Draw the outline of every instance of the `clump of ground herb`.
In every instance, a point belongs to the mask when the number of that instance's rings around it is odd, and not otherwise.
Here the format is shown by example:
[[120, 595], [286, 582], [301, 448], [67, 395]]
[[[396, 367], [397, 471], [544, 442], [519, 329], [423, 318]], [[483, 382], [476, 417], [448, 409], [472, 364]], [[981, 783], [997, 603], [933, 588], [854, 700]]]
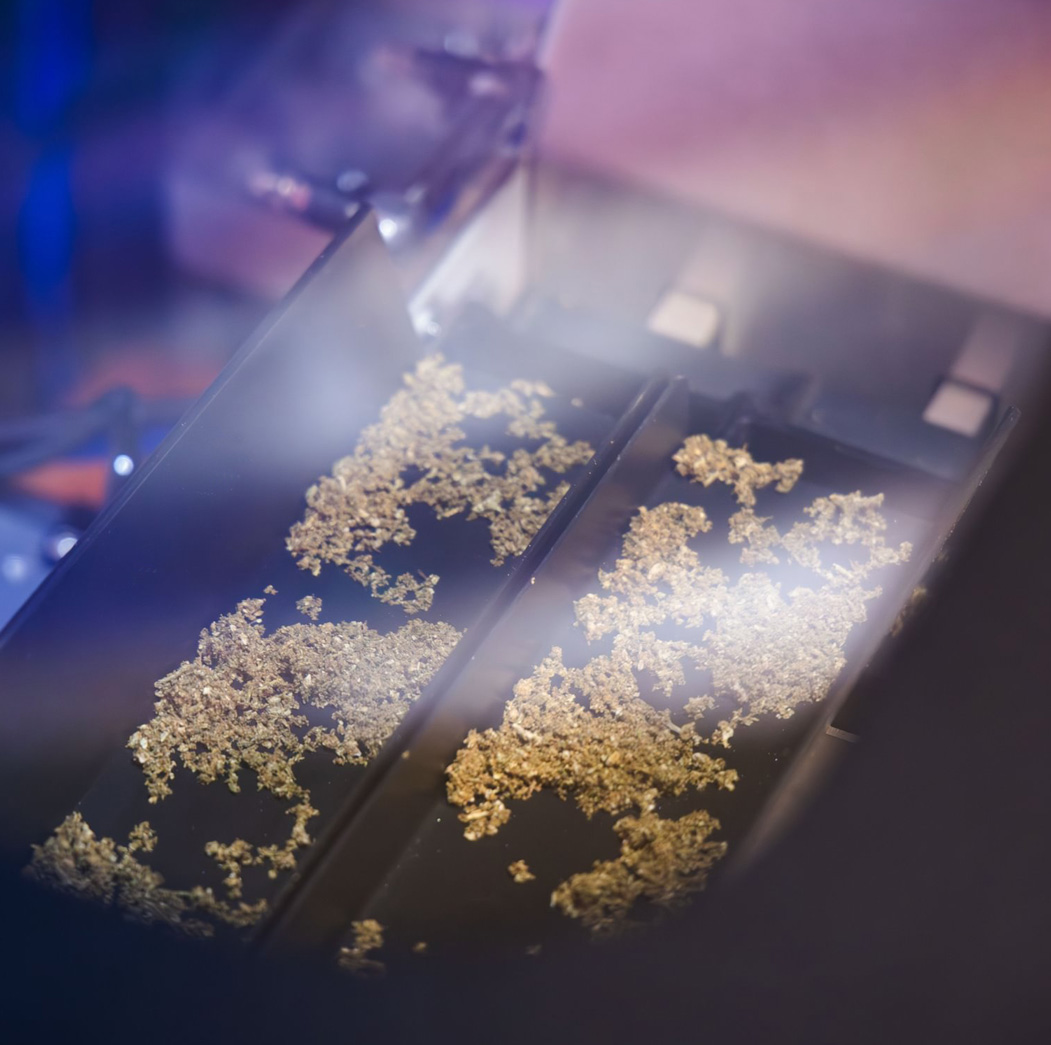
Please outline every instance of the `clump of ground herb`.
[[704, 811], [697, 811], [676, 819], [665, 819], [652, 812], [620, 819], [613, 827], [621, 840], [620, 856], [614, 860], [596, 861], [591, 871], [574, 875], [556, 887], [550, 902], [567, 915], [581, 920], [586, 927], [597, 933], [607, 933], [624, 926], [633, 907], [642, 899], [667, 908], [681, 903], [687, 895], [705, 888], [710, 869], [726, 852], [726, 843], [709, 841], [710, 835], [720, 827], [719, 822]]
[[[817, 499], [804, 511], [808, 517], [782, 534], [755, 513], [756, 491], [772, 485], [778, 493], [788, 493], [802, 475], [803, 461], [793, 459], [774, 464], [755, 461], [748, 451], [705, 436], [691, 436], [673, 459], [679, 473], [707, 487], [717, 481], [731, 485], [741, 509], [730, 519], [729, 542], [743, 544], [742, 563], [778, 563], [778, 549], [820, 579], [814, 588], [799, 586], [786, 593], [764, 572], [744, 572], [734, 582], [720, 569], [705, 565], [689, 541], [713, 528], [703, 507], [670, 502], [636, 512], [613, 569], [598, 574], [601, 591], [576, 601], [576, 619], [588, 641], [609, 640], [611, 649], [578, 668], [565, 666], [556, 647], [529, 677], [517, 682], [499, 728], [470, 733], [447, 772], [447, 790], [471, 840], [495, 833], [511, 816], [508, 802], [527, 799], [544, 787], [575, 801], [585, 813], [638, 811], [618, 822], [622, 855], [564, 883], [554, 893], [553, 904], [593, 929], [603, 931], [622, 921], [639, 898], [667, 906], [679, 895], [700, 887], [726, 846], [707, 838], [719, 826], [704, 810], [674, 822], [658, 817], [658, 799], [709, 786], [732, 789], [737, 773], [699, 748], [710, 743], [728, 746], [735, 729], [767, 714], [788, 718], [801, 703], [823, 700], [844, 665], [844, 642], [881, 589], [864, 585], [871, 571], [907, 560], [911, 546], [888, 547], [881, 495], [835, 494]], [[679, 724], [640, 696], [638, 676], [642, 671], [665, 698], [682, 691]], [[711, 691], [688, 695], [684, 690], [687, 666], [708, 673]], [[733, 710], [703, 736], [696, 725], [728, 702]], [[864, 551], [864, 558], [843, 563], [839, 549]], [[675, 638], [660, 638], [656, 630], [670, 628]]]
[[774, 483], [778, 492], [789, 493], [803, 472], [803, 460], [789, 459], [775, 464], [756, 462], [746, 448], [732, 448], [722, 439], [713, 440], [705, 434], [689, 436], [683, 446], [673, 457], [678, 473], [706, 486], [718, 481], [731, 485], [740, 504], [750, 506], [756, 503], [756, 491]]
[[[364, 430], [353, 453], [341, 460], [307, 492], [307, 513], [291, 530], [287, 544], [301, 567], [317, 575], [325, 562], [339, 565], [383, 602], [400, 606], [410, 614], [430, 607], [438, 576], [403, 574], [394, 579], [372, 559], [387, 544], [409, 545], [416, 535], [405, 510], [412, 504], [428, 505], [439, 519], [465, 513], [489, 521], [494, 566], [522, 552], [568, 487], [564, 482], [545, 492], [547, 473], [561, 473], [588, 460], [594, 451], [586, 442], [569, 443], [544, 416], [543, 400], [554, 394], [542, 383], [517, 380], [495, 391], [467, 390], [461, 369], [436, 355], [423, 360], [382, 410], [380, 421]], [[535, 448], [520, 447], [509, 454], [465, 444], [464, 420], [507, 417], [507, 434]]]
[[[295, 818], [289, 838], [281, 845], [255, 846], [243, 839], [238, 838], [228, 845], [213, 840], [205, 845], [205, 851], [227, 874], [223, 883], [231, 899], [239, 899], [243, 892], [242, 870], [247, 867], [269, 865], [268, 876], [273, 879], [281, 872], [294, 870], [297, 862], [297, 850], [311, 844], [311, 838], [306, 827], [307, 821], [320, 812], [305, 798], [286, 811]], [[304, 796], [309, 793], [304, 789]]]
[[[259, 787], [281, 798], [304, 799], [293, 769], [307, 751], [330, 749], [337, 764], [363, 763], [376, 753], [459, 640], [459, 632], [449, 624], [412, 621], [385, 636], [358, 622], [288, 625], [267, 635], [262, 618], [264, 599], [248, 599], [201, 633], [197, 656], [157, 683], [155, 716], [132, 735], [128, 744], [145, 775], [151, 803], [168, 795], [178, 761], [206, 784], [222, 779], [234, 793], [240, 790], [239, 772], [246, 768], [256, 772]], [[309, 727], [304, 707], [329, 711], [334, 725]]]
[[137, 854], [153, 852], [157, 838], [148, 822], [139, 823], [131, 830], [127, 845], [119, 845], [111, 837], [98, 838], [79, 812], [74, 812], [63, 821], [46, 842], [33, 847], [32, 859], [25, 872], [31, 879], [70, 895], [106, 906], [119, 907], [130, 919], [146, 924], [161, 924], [192, 936], [211, 936], [214, 930], [212, 924], [189, 915], [204, 913], [236, 927], [243, 927], [255, 921], [265, 910], [265, 900], [253, 905], [227, 903], [216, 899], [211, 890], [199, 886], [189, 890], [173, 890], [165, 887], [163, 876], [142, 862]]
[[564, 666], [561, 649], [556, 647], [531, 675], [517, 684], [500, 728], [470, 733], [447, 771], [447, 793], [465, 825], [465, 837], [472, 840], [496, 833], [511, 816], [507, 801], [525, 800], [546, 787], [575, 802], [588, 817], [601, 810], [615, 814], [629, 809], [652, 810], [658, 795], [674, 795], [713, 784], [732, 790], [737, 775], [722, 762], [698, 750], [693, 726], [674, 727], [667, 711], [658, 711], [640, 696], [631, 661], [621, 653], [593, 659], [583, 669]]
[[317, 620], [322, 610], [322, 601], [320, 597], [313, 595], [307, 595], [300, 599], [296, 603], [296, 607], [299, 612], [313, 621]]
[[508, 868], [508, 872], [516, 884], [523, 884], [529, 881], [535, 880], [535, 876], [529, 868], [525, 860], [520, 859], [510, 864]]
[[[365, 763], [376, 753], [459, 640], [459, 632], [447, 624], [412, 621], [384, 636], [357, 622], [289, 625], [266, 634], [262, 618], [264, 599], [245, 600], [201, 634], [197, 656], [157, 683], [155, 716], [135, 732], [127, 743], [144, 774], [151, 804], [167, 796], [179, 762], [205, 784], [222, 780], [232, 792], [240, 791], [242, 770], [254, 771], [258, 787], [292, 803], [288, 810], [293, 819], [289, 837], [282, 845], [255, 846], [243, 839], [209, 842], [205, 850], [227, 874], [224, 883], [232, 900], [241, 898], [243, 868], [264, 865], [271, 877], [295, 867], [297, 851], [311, 842], [306, 823], [317, 814], [307, 789], [296, 779], [295, 767], [310, 751], [329, 750], [338, 765]], [[328, 712], [333, 725], [309, 725], [307, 708]]]
[[[685, 682], [684, 666], [690, 664], [711, 674], [712, 692], [693, 696], [684, 708], [696, 720], [728, 698], [737, 703], [729, 718], [719, 721], [709, 739], [725, 746], [738, 726], [752, 723], [763, 713], [787, 719], [800, 704], [823, 700], [844, 665], [843, 647], [854, 625], [866, 619], [866, 602], [879, 596], [881, 589], [863, 584], [873, 570], [907, 561], [912, 546], [889, 547], [885, 540], [886, 522], [880, 512], [882, 495], [867, 497], [857, 493], [820, 497], [804, 510], [811, 519], [796, 523], [784, 536], [747, 506], [730, 518], [729, 542], [747, 544], [740, 557], [745, 564], [780, 562], [773, 549], [783, 549], [797, 565], [810, 569], [825, 582], [816, 588], [796, 587], [787, 594], [764, 572], [747, 572], [731, 583], [722, 570], [705, 566], [687, 541], [712, 527], [703, 508], [670, 502], [634, 516], [614, 570], [600, 572], [599, 582], [609, 595], [589, 594], [576, 603], [576, 616], [589, 641], [614, 634], [614, 650], [622, 650], [638, 669], [652, 671], [657, 689], [667, 695]], [[785, 471], [778, 466], [757, 465], [748, 458], [727, 482], [736, 482], [743, 475], [772, 482]], [[825, 563], [822, 547], [855, 547], [865, 550], [863, 561]], [[668, 624], [697, 633], [697, 639], [663, 640], [651, 629]], [[800, 471], [793, 467], [787, 476], [794, 483]], [[750, 487], [738, 497], [750, 501]]]
[[[884, 495], [865, 496], [855, 492], [850, 494], [833, 494], [815, 499], [804, 511], [811, 519], [795, 523], [783, 536], [764, 518], [756, 516], [751, 508], [743, 508], [730, 518], [730, 543], [747, 545], [741, 552], [741, 562], [750, 565], [761, 562], [777, 565], [780, 561], [773, 549], [782, 548], [796, 564], [811, 570], [831, 584], [852, 584], [865, 579], [874, 570], [908, 561], [912, 547], [906, 542], [895, 549], [887, 546], [884, 535], [887, 523], [880, 511]], [[857, 546], [867, 551], [867, 560], [860, 562], [824, 564], [821, 545], [840, 546]]]
[[354, 941], [351, 947], [342, 947], [339, 952], [337, 961], [341, 968], [356, 975], [366, 977], [374, 977], [382, 975], [387, 971], [384, 963], [368, 956], [370, 952], [381, 948], [384, 943], [384, 927], [374, 918], [351, 922]]
[[[318, 813], [294, 769], [307, 754], [327, 749], [337, 765], [365, 763], [377, 752], [461, 636], [450, 624], [415, 621], [385, 636], [358, 622], [318, 624], [322, 599], [308, 594], [295, 605], [312, 623], [283, 627], [267, 635], [262, 624], [263, 599], [249, 599], [201, 633], [197, 656], [157, 683], [155, 714], [127, 742], [145, 776], [151, 804], [168, 796], [179, 764], [206, 784], [221, 781], [238, 793], [244, 769], [254, 772], [258, 787], [290, 803], [291, 830], [283, 844], [256, 845], [243, 838], [208, 842], [204, 850], [222, 870], [229, 901], [216, 900], [210, 889], [171, 890], [132, 854], [153, 847], [147, 823], [136, 826], [126, 847], [95, 836], [76, 813], [35, 853], [31, 873], [68, 890], [92, 893], [147, 920], [162, 920], [201, 932], [212, 931], [207, 923], [182, 917], [190, 909], [236, 925], [250, 925], [267, 906], [242, 902], [244, 868], [265, 865], [271, 878], [296, 867], [297, 851], [311, 843], [308, 824]], [[388, 575], [371, 557], [389, 543], [408, 545], [415, 536], [405, 510], [412, 504], [428, 505], [440, 519], [462, 513], [489, 521], [494, 565], [522, 552], [568, 487], [564, 482], [550, 489], [550, 478], [590, 459], [592, 448], [583, 442], [568, 443], [544, 415], [544, 400], [554, 394], [541, 382], [515, 381], [495, 391], [467, 390], [461, 369], [435, 357], [422, 361], [347, 457], [307, 492], [307, 513], [286, 541], [301, 566], [317, 574], [324, 562], [337, 563], [381, 600], [413, 613], [429, 608], [438, 576]], [[465, 420], [505, 417], [507, 434], [524, 444], [509, 454], [465, 445]], [[318, 712], [328, 712], [329, 723], [317, 724]]]
[[[879, 587], [865, 588], [861, 582], [873, 568], [906, 560], [910, 548], [887, 549], [877, 528], [860, 529], [852, 512], [843, 527], [827, 526], [828, 515], [821, 515], [820, 537], [797, 525], [791, 532], [793, 557], [827, 580], [817, 588], [796, 587], [786, 597], [766, 573], [745, 573], [732, 584], [721, 570], [704, 566], [687, 540], [711, 527], [702, 509], [668, 502], [633, 518], [624, 546], [625, 553], [612, 571], [600, 573], [599, 582], [609, 595], [588, 594], [576, 604], [577, 618], [590, 642], [613, 633], [615, 649], [628, 656], [636, 669], [652, 671], [657, 689], [668, 695], [685, 682], [685, 664], [710, 672], [713, 692], [693, 696], [684, 709], [697, 720], [727, 698], [738, 704], [728, 720], [721, 721], [710, 739], [726, 744], [737, 725], [753, 723], [761, 713], [788, 718], [799, 704], [822, 700], [844, 665], [843, 646], [853, 627], [866, 618], [865, 603], [880, 594]], [[863, 543], [868, 550], [868, 562], [823, 568], [816, 546], [822, 539], [842, 543]], [[698, 639], [663, 640], [651, 629], [672, 623]], [[838, 501], [847, 506], [879, 499], [851, 495]], [[786, 542], [777, 533], [763, 547], [769, 548]], [[820, 512], [832, 498], [817, 501]]]

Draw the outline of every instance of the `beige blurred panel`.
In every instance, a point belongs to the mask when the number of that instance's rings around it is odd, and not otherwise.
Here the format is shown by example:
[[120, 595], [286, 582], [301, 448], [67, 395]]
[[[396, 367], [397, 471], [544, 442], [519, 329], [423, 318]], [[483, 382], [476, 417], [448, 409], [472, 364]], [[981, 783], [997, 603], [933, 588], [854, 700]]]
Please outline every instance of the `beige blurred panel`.
[[968, 437], [974, 437], [986, 422], [993, 407], [992, 397], [988, 393], [951, 381], [944, 381], [932, 397], [921, 417], [929, 424], [939, 426]]
[[699, 349], [710, 346], [718, 331], [719, 323], [719, 310], [711, 301], [674, 289], [667, 292], [660, 300], [648, 318], [647, 325], [650, 330], [660, 335], [674, 339]]
[[1016, 354], [1017, 347], [1024, 335], [1014, 317], [993, 312], [987, 312], [979, 317], [951, 369], [951, 376], [959, 381], [992, 391], [1002, 390], [1009, 376]]
[[565, 0], [547, 57], [553, 86], [544, 145], [556, 158], [592, 166], [1016, 306], [1051, 313], [1051, 4], [1024, 0], [676, 0]]

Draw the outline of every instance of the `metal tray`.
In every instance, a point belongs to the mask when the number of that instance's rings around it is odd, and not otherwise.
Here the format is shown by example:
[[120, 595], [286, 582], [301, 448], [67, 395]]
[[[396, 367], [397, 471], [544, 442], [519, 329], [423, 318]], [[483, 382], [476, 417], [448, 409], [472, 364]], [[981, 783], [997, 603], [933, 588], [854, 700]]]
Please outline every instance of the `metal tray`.
[[[758, 416], [747, 396], [722, 404], [688, 393], [682, 380], [669, 387], [646, 422], [548, 552], [534, 547], [520, 569], [531, 571], [530, 580], [465, 665], [450, 664], [426, 703], [418, 705], [371, 775], [302, 872], [264, 935], [267, 946], [329, 951], [350, 940], [341, 930], [351, 919], [374, 918], [389, 929], [381, 959], [391, 965], [418, 962], [411, 945], [426, 940], [429, 953], [483, 952], [492, 957], [519, 958], [537, 944], [575, 947], [586, 942], [587, 931], [548, 907], [552, 888], [573, 873], [616, 855], [618, 844], [607, 813], [591, 819], [547, 791], [514, 806], [510, 820], [495, 836], [470, 843], [445, 793], [445, 771], [469, 729], [497, 725], [515, 682], [528, 674], [553, 644], [564, 647], [567, 664], [585, 662], [587, 646], [573, 620], [573, 601], [595, 588], [597, 570], [613, 565], [627, 522], [641, 504], [650, 507], [671, 500], [703, 505], [716, 526], [696, 544], [705, 562], [735, 574], [737, 552], [717, 535], [736, 505], [728, 490], [691, 483], [674, 472], [670, 456], [688, 434], [703, 432], [749, 446], [758, 461], [804, 457], [804, 476], [791, 493], [763, 503], [763, 515], [775, 510], [774, 525], [794, 521], [813, 497], [834, 492], [884, 493], [889, 544], [910, 540], [915, 547], [909, 564], [884, 580], [884, 595], [870, 606], [868, 621], [854, 629], [845, 649], [847, 664], [825, 702], [801, 706], [788, 720], [766, 719], [737, 733], [725, 758], [742, 776], [733, 794], [711, 789], [658, 803], [662, 815], [677, 816], [702, 807], [719, 817], [732, 857], [749, 841], [795, 762], [811, 745], [884, 638], [907, 593], [929, 571], [950, 521], [962, 508], [968, 489]], [[519, 886], [506, 873], [509, 862], [525, 857], [537, 880]], [[790, 589], [801, 571], [782, 566], [773, 576]], [[643, 694], [659, 707], [665, 699], [643, 689]]]
[[[427, 617], [468, 629], [465, 637], [378, 757], [364, 769], [321, 768], [308, 781], [325, 808], [319, 838], [287, 886], [245, 876], [254, 898], [269, 890], [276, 912], [259, 930], [264, 946], [335, 950], [351, 918], [372, 916], [391, 926], [391, 949], [420, 938], [442, 947], [479, 946], [514, 955], [542, 940], [582, 941], [585, 934], [567, 919], [547, 911], [546, 896], [554, 882], [616, 852], [607, 817], [590, 821], [547, 793], [521, 805], [499, 836], [470, 845], [444, 795], [444, 771], [468, 730], [497, 722], [512, 687], [554, 643], [580, 647], [571, 608], [615, 555], [634, 510], [669, 499], [703, 502], [710, 514], [728, 513], [729, 499], [674, 476], [669, 458], [687, 434], [702, 432], [748, 445], [759, 461], [804, 457], [804, 482], [778, 506], [790, 518], [818, 492], [883, 492], [897, 538], [917, 541], [913, 560], [848, 649], [848, 667], [827, 703], [739, 734], [728, 760], [743, 778], [733, 797], [704, 792], [696, 803], [719, 815], [732, 848], [745, 843], [793, 762], [866, 662], [964, 504], [982, 468], [961, 485], [846, 447], [786, 423], [795, 378], [766, 381], [760, 396], [706, 397], [704, 364], [691, 365], [690, 383], [658, 376], [677, 357], [656, 344], [637, 370], [474, 316], [437, 346], [473, 373], [543, 379], [557, 392], [552, 414], [568, 438], [589, 438], [599, 453], [574, 476], [570, 491], [520, 560], [499, 571], [491, 566], [482, 523], [420, 521], [426, 566], [446, 578]], [[151, 713], [154, 682], [194, 654], [198, 630], [272, 583], [280, 593], [267, 605], [267, 630], [293, 619], [292, 605], [301, 593], [321, 594], [325, 619], [359, 619], [383, 631], [404, 621], [400, 612], [377, 604], [337, 569], [313, 578], [297, 570], [282, 544], [289, 527], [302, 515], [304, 490], [351, 448], [421, 353], [373, 222], [363, 214], [320, 260], [0, 637], [6, 713], [0, 719], [0, 846], [18, 863], [79, 803], [96, 832], [122, 838], [135, 821], [149, 817], [162, 837], [180, 841], [159, 851], [156, 865], [174, 889], [196, 884], [204, 873], [203, 841], [251, 818], [253, 842], [288, 835], [284, 806], [265, 793], [231, 796], [221, 787], [183, 787], [159, 806], [146, 806], [140, 774], [123, 749], [127, 738]], [[511, 884], [505, 866], [519, 856], [528, 858], [539, 878], [525, 886]], [[718, 390], [725, 391], [727, 367], [720, 364]], [[681, 799], [661, 811], [691, 808]]]

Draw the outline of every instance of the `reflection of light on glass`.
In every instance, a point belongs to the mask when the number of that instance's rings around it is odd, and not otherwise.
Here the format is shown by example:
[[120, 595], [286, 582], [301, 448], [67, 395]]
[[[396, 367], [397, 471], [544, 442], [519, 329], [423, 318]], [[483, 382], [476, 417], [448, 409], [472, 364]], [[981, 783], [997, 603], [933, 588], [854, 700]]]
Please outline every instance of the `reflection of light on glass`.
[[647, 325], [654, 333], [680, 341], [698, 348], [704, 348], [711, 345], [718, 331], [720, 320], [719, 310], [711, 301], [677, 290], [670, 290], [663, 297], [650, 314]]
[[25, 556], [15, 553], [8, 553], [0, 562], [0, 573], [5, 581], [11, 584], [17, 584], [24, 580], [28, 574], [29, 567]]
[[443, 40], [443, 46], [446, 52], [452, 55], [469, 58], [477, 56], [480, 49], [479, 42], [476, 36], [466, 29], [459, 29], [447, 32]]
[[993, 398], [985, 391], [947, 380], [942, 382], [923, 412], [923, 420], [929, 424], [939, 426], [968, 437], [975, 437], [986, 422], [993, 407]]
[[131, 474], [134, 468], [134, 461], [129, 455], [121, 453], [114, 458], [112, 464], [112, 468], [115, 474], [121, 477], [125, 477]]
[[68, 533], [60, 536], [55, 542], [54, 548], [56, 553], [59, 558], [63, 557], [71, 551], [77, 542], [77, 537]]
[[388, 241], [394, 237], [398, 230], [397, 222], [393, 219], [388, 217], [380, 220], [378, 224], [380, 234], [384, 239]]
[[368, 176], [364, 171], [354, 168], [343, 171], [339, 174], [336, 181], [337, 188], [340, 192], [351, 193], [359, 190], [364, 187], [368, 180]]

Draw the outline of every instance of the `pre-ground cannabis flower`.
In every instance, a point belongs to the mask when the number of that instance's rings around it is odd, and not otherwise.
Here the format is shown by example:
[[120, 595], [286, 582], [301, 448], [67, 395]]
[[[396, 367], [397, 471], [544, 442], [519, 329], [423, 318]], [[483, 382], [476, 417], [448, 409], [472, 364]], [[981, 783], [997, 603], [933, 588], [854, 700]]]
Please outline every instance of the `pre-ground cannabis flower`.
[[[632, 519], [613, 568], [597, 575], [601, 590], [575, 602], [576, 619], [589, 643], [607, 641], [610, 649], [579, 667], [567, 666], [556, 646], [531, 675], [517, 682], [499, 728], [471, 732], [447, 771], [449, 800], [458, 807], [468, 840], [496, 833], [511, 816], [511, 805], [547, 788], [575, 802], [586, 814], [636, 812], [615, 825], [622, 840], [621, 856], [568, 879], [554, 891], [553, 904], [598, 932], [620, 925], [639, 899], [667, 906], [679, 895], [701, 887], [726, 844], [708, 840], [719, 824], [702, 810], [677, 820], [662, 819], [655, 809], [661, 799], [714, 785], [731, 790], [737, 773], [702, 748], [713, 745], [729, 747], [734, 731], [766, 715], [788, 718], [801, 704], [823, 700], [844, 666], [844, 643], [881, 589], [866, 586], [869, 573], [908, 560], [911, 547], [886, 545], [881, 495], [834, 494], [816, 499], [784, 535], [755, 513], [756, 492], [772, 485], [777, 493], [789, 493], [802, 475], [803, 461], [793, 459], [774, 464], [755, 461], [748, 451], [702, 435], [689, 437], [674, 458], [678, 473], [707, 487], [717, 481], [730, 485], [741, 508], [729, 520], [728, 542], [743, 545], [741, 563], [779, 565], [778, 552], [815, 575], [815, 587], [796, 586], [787, 592], [765, 572], [744, 572], [733, 581], [722, 569], [706, 564], [690, 542], [713, 529], [705, 508], [671, 501], [639, 510]], [[674, 706], [659, 711], [641, 695], [641, 676]], [[709, 681], [699, 692], [686, 689], [688, 670]], [[730, 712], [712, 726], [701, 727], [718, 707]]]
[[[543, 383], [517, 380], [495, 391], [467, 389], [461, 368], [434, 355], [423, 360], [382, 410], [380, 421], [364, 430], [353, 454], [342, 459], [307, 492], [307, 513], [291, 530], [287, 544], [300, 566], [317, 574], [325, 562], [339, 565], [383, 602], [401, 606], [409, 614], [429, 609], [439, 577], [404, 573], [393, 579], [372, 557], [388, 544], [409, 545], [416, 535], [405, 511], [413, 504], [427, 505], [439, 519], [465, 514], [468, 519], [483, 518], [489, 523], [494, 566], [522, 553], [569, 486], [565, 482], [548, 489], [550, 473], [560, 474], [590, 459], [594, 450], [585, 442], [568, 442], [544, 416], [544, 399], [554, 395]], [[470, 419], [507, 418], [506, 433], [524, 444], [509, 454], [467, 444], [463, 424]]]

